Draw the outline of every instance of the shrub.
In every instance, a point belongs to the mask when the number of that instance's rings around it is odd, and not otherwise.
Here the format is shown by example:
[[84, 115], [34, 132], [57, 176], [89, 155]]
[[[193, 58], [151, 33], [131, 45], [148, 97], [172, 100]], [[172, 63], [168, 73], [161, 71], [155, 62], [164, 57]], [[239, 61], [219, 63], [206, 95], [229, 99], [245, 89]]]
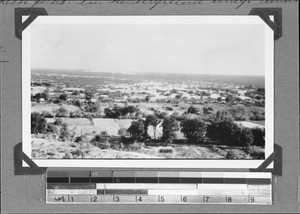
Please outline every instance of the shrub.
[[81, 118], [83, 116], [81, 111], [80, 110], [76, 110], [76, 111], [70, 113], [69, 117], [72, 118]]
[[69, 117], [69, 113], [67, 109], [64, 107], [62, 107], [58, 109], [57, 109], [56, 113], [57, 112], [55, 116], [58, 117]]
[[171, 142], [176, 139], [176, 133], [179, 129], [179, 125], [175, 118], [173, 117], [167, 117], [169, 118], [165, 118], [162, 124], [162, 132], [163, 130], [162, 140], [166, 142]]
[[47, 111], [42, 111], [41, 115], [45, 118], [52, 118], [55, 116], [53, 114]]
[[108, 135], [107, 131], [101, 131], [100, 134], [102, 136], [108, 136]]
[[59, 126], [63, 124], [63, 120], [61, 118], [57, 118], [53, 124]]
[[34, 112], [32, 113], [31, 114], [31, 133], [34, 134], [43, 134], [47, 133], [47, 124], [46, 120], [40, 113]]
[[59, 132], [58, 131], [57, 126], [56, 126], [52, 124], [47, 124], [47, 129], [46, 127], [47, 133], [51, 133], [55, 134]]
[[138, 119], [140, 120], [134, 121], [132, 122], [131, 125], [127, 130], [131, 135], [134, 140], [142, 139], [141, 138], [142, 136], [145, 131], [144, 125], [144, 121], [142, 119]]
[[194, 106], [190, 106], [187, 111], [187, 113], [192, 114], [198, 114], [199, 110], [195, 107]]
[[104, 149], [108, 149], [110, 147], [110, 143], [108, 141], [104, 142], [99, 143], [101, 142], [99, 142], [94, 145], [101, 149], [104, 150]]
[[227, 159], [237, 159], [237, 155], [232, 151], [228, 151], [225, 157]]
[[71, 155], [72, 154], [74, 158], [82, 157], [82, 159], [85, 155], [85, 154], [81, 149], [78, 149], [71, 151]]
[[181, 131], [187, 139], [188, 142], [191, 143], [200, 143], [204, 142], [204, 137], [206, 130], [206, 123], [203, 121], [197, 118], [192, 118], [194, 119], [186, 119], [182, 121], [180, 125], [181, 127]]
[[161, 149], [160, 148], [159, 153], [166, 153], [164, 154], [169, 153], [173, 153], [173, 150], [171, 149]]
[[60, 131], [60, 138], [62, 141], [66, 141], [70, 139], [71, 136], [70, 131], [68, 128], [67, 124], [65, 123], [61, 125], [63, 126], [62, 127]]
[[126, 128], [122, 128], [118, 130], [118, 135], [122, 136], [126, 136], [128, 133]]
[[253, 137], [253, 145], [258, 146], [260, 146], [264, 148], [265, 146], [265, 129], [258, 128], [254, 128], [250, 131], [252, 131]]
[[79, 143], [79, 142], [83, 142], [83, 136], [77, 136], [74, 141], [74, 142]]
[[262, 148], [255, 146], [252, 146], [248, 147], [246, 151], [247, 151], [248, 155], [249, 153], [253, 160], [254, 159], [265, 159], [265, 153], [264, 149], [260, 149]]

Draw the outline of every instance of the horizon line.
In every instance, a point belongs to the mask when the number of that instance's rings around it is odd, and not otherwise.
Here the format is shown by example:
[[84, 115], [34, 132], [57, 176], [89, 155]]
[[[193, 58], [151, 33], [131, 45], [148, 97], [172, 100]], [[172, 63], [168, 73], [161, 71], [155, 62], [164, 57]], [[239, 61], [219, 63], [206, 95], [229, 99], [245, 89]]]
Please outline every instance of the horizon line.
[[136, 74], [180, 74], [199, 75], [209, 75], [230, 76], [252, 76], [265, 77], [265, 73], [264, 75], [252, 74], [227, 74], [209, 73], [191, 73], [187, 72], [183, 73], [179, 72], [145, 72], [121, 71], [117, 72], [109, 71], [95, 71], [92, 69], [68, 69], [50, 68], [31, 68], [31, 70], [48, 70], [67, 71], [77, 71], [85, 73], [85, 72], [88, 73], [88, 72], [93, 73], [111, 73], [118, 74], [116, 73], [125, 74], [129, 74], [127, 73]]

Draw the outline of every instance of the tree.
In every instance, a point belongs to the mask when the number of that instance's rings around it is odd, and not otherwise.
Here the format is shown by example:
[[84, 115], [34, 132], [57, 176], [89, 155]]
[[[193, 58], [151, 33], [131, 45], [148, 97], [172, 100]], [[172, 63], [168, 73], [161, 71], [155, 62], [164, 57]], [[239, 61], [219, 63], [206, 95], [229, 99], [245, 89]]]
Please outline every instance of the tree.
[[162, 137], [162, 141], [163, 140], [169, 143], [170, 142], [172, 142], [176, 137], [176, 132], [179, 131], [179, 125], [175, 118], [173, 117], [169, 117], [165, 118], [162, 124], [163, 133]]
[[233, 97], [232, 95], [228, 95], [225, 99], [226, 102], [228, 103], [232, 101]]
[[264, 148], [265, 146], [265, 129], [259, 128], [254, 128], [250, 131], [252, 131], [253, 137], [253, 145], [260, 146]]
[[55, 116], [58, 117], [69, 117], [69, 113], [68, 110], [64, 107], [62, 107], [56, 110], [56, 112], [57, 112]]
[[93, 97], [93, 93], [90, 91], [86, 91], [85, 94], [85, 98], [87, 101], [91, 99]]
[[178, 99], [179, 99], [183, 97], [183, 93], [179, 93], [174, 97]]
[[204, 115], [207, 115], [212, 113], [213, 109], [210, 107], [203, 107], [203, 109], [202, 110]]
[[207, 137], [208, 137], [214, 140], [222, 140], [223, 142], [231, 144], [236, 142], [236, 133], [238, 133], [239, 129], [238, 125], [235, 123], [233, 121], [230, 117], [226, 117], [226, 115], [219, 115], [217, 114], [215, 118], [212, 119], [207, 128]]
[[182, 121], [180, 125], [181, 127], [181, 131], [187, 139], [188, 142], [193, 143], [200, 143], [204, 142], [204, 138], [206, 131], [206, 123], [203, 121], [197, 118], [192, 118], [194, 119], [186, 119]]
[[34, 98], [38, 103], [42, 97], [43, 99], [43, 95], [41, 93], [36, 93], [34, 96]]
[[59, 126], [63, 124], [63, 120], [61, 118], [57, 118], [54, 122], [53, 124]]
[[145, 98], [145, 101], [148, 102], [150, 101], [150, 96], [148, 94]]
[[197, 108], [192, 105], [192, 106], [189, 107], [187, 111], [187, 113], [194, 114], [198, 114], [198, 112], [199, 112]]
[[253, 145], [253, 140], [254, 138], [250, 128], [242, 127], [241, 126], [238, 132], [238, 145], [245, 146], [243, 147], [248, 147], [252, 145]]
[[134, 121], [132, 122], [130, 127], [127, 130], [130, 134], [134, 140], [138, 140], [141, 139], [142, 136], [145, 131], [144, 126], [144, 121], [142, 119], [138, 119], [140, 120]]
[[63, 123], [60, 131], [60, 137], [62, 141], [64, 141], [69, 140], [71, 136], [70, 131], [68, 128], [68, 125], [65, 123]]
[[48, 92], [47, 91], [46, 89], [42, 94], [42, 99], [43, 97], [45, 101], [48, 101], [50, 96]]
[[60, 100], [65, 101], [68, 99], [68, 94], [64, 93], [60, 95], [59, 98]]
[[148, 133], [147, 133], [149, 125], [153, 126], [154, 135], [154, 139], [156, 139], [156, 129], [159, 124], [162, 121], [160, 120], [154, 115], [149, 115], [146, 117], [145, 124], [145, 132], [146, 134], [144, 135], [148, 135]]
[[94, 103], [91, 103], [85, 106], [85, 111], [90, 112], [98, 112], [100, 108], [98, 104]]
[[127, 134], [128, 133], [126, 128], [120, 128], [118, 131], [118, 135], [122, 136], [126, 136]]
[[31, 114], [31, 133], [36, 134], [43, 134], [47, 133], [47, 124], [46, 120], [40, 113], [34, 112], [32, 113]]

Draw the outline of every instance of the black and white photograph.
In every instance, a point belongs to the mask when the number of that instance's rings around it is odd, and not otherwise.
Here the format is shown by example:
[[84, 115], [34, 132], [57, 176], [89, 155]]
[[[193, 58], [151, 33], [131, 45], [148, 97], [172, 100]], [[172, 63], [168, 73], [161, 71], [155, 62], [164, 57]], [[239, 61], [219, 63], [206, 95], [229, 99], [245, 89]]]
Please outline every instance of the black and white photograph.
[[[87, 160], [102, 163], [127, 164], [131, 167], [140, 161], [148, 166], [158, 166], [165, 161], [172, 167], [199, 167], [204, 159], [206, 167], [216, 164], [220, 167], [234, 167], [235, 162], [240, 167], [248, 167], [256, 161], [264, 161], [273, 151], [273, 77], [273, 32], [259, 17], [251, 16], [92, 16], [39, 16], [23, 33], [22, 53], [23, 79], [23, 151], [35, 161], [42, 163], [55, 160]], [[226, 160], [234, 160], [231, 165], [221, 165]]]

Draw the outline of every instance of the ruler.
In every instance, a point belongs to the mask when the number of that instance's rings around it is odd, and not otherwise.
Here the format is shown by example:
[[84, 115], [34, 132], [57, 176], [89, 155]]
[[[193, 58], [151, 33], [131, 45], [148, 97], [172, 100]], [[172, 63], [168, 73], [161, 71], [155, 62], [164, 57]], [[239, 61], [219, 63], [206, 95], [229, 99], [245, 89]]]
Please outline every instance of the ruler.
[[59, 170], [57, 171], [47, 171], [46, 200], [47, 203], [62, 204], [109, 204], [115, 203], [134, 204], [152, 203], [167, 204], [240, 204], [267, 205], [272, 205], [272, 174], [268, 172], [264, 173], [256, 172], [204, 172], [186, 171], [182, 172], [174, 171], [122, 171], [84, 170], [73, 170], [67, 171]]

